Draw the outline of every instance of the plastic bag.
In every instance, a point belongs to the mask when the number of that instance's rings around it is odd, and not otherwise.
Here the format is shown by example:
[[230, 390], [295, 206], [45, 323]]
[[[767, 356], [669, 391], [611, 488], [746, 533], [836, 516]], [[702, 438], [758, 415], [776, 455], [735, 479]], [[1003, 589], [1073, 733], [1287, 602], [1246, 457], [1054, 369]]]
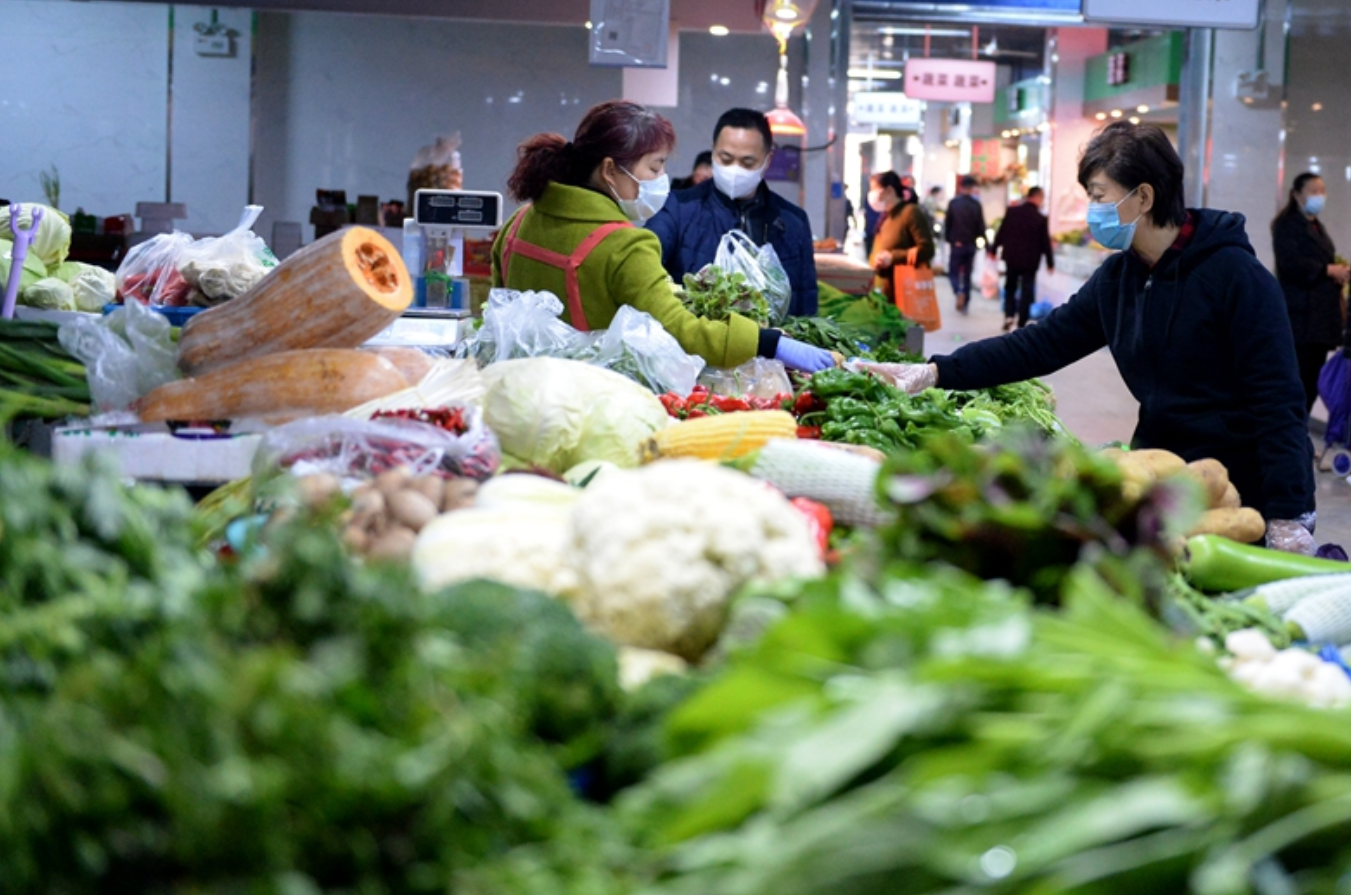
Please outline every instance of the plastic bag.
[[432, 145], [421, 147], [411, 165], [407, 184], [408, 194], [407, 213], [411, 215], [415, 211], [414, 196], [418, 189], [462, 190], [463, 180], [460, 152], [461, 138], [458, 132], [437, 137]]
[[543, 356], [570, 357], [587, 347], [589, 343], [585, 334], [571, 327], [560, 319], [563, 309], [561, 301], [550, 292], [520, 292], [493, 288], [484, 307], [482, 326], [465, 345], [465, 353], [485, 365], [512, 359]]
[[702, 358], [688, 354], [654, 317], [631, 306], [621, 306], [608, 329], [583, 333], [559, 320], [564, 308], [559, 298], [548, 292], [524, 292], [496, 289], [490, 293], [481, 328], [464, 347], [463, 354], [486, 365], [513, 359], [544, 356], [578, 360], [618, 372], [658, 393], [673, 391], [685, 393], [692, 389], [703, 366]]
[[751, 396], [765, 398], [772, 398], [779, 394], [786, 393], [792, 394], [794, 390], [786, 369], [780, 361], [757, 357], [732, 369], [707, 367], [698, 378], [698, 383], [706, 386], [715, 394], [734, 396]]
[[94, 407], [98, 413], [129, 411], [133, 402], [157, 387], [180, 378], [170, 324], [164, 316], [134, 301], [103, 317], [79, 319], [62, 325], [58, 332], [58, 339], [63, 347], [84, 364]]
[[983, 296], [988, 299], [995, 300], [999, 298], [1000, 292], [997, 263], [987, 259], [987, 263], [983, 267], [980, 279], [980, 289]]
[[770, 311], [769, 322], [773, 326], [782, 323], [787, 317], [792, 295], [791, 284], [773, 246], [767, 242], [764, 246], [757, 246], [745, 232], [735, 229], [722, 236], [715, 257], [714, 264], [725, 271], [742, 274], [753, 288], [761, 292], [768, 303]]
[[194, 241], [189, 234], [178, 231], [155, 236], [131, 249], [120, 264], [116, 274], [116, 293], [118, 302], [126, 304], [131, 300], [156, 306], [187, 306], [192, 286], [183, 277], [178, 268], [179, 256]]
[[686, 353], [679, 343], [653, 316], [625, 304], [618, 311], [607, 329], [603, 331], [597, 345], [597, 357], [590, 362], [622, 373], [658, 393], [673, 392], [686, 394], [693, 389], [705, 365], [702, 358]]
[[486, 480], [500, 468], [501, 454], [496, 436], [484, 425], [482, 412], [476, 407], [459, 406], [468, 427], [460, 435], [434, 424], [411, 419], [391, 418], [360, 420], [334, 415], [299, 419], [266, 432], [254, 456], [254, 472], [262, 477], [280, 467], [298, 476], [324, 472], [343, 478], [368, 478], [402, 465], [416, 475], [435, 475]]
[[249, 205], [245, 209], [237, 227], [219, 237], [203, 238], [184, 247], [177, 260], [179, 273], [193, 289], [188, 300], [191, 305], [210, 307], [237, 297], [252, 288], [278, 261], [263, 239], [252, 232], [251, 228], [263, 210], [263, 206]]

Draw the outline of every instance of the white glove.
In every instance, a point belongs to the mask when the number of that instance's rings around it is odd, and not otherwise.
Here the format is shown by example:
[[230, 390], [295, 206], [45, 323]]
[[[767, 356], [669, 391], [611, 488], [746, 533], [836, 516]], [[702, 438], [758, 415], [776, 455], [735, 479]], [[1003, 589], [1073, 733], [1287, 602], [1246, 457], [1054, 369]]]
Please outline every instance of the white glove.
[[888, 364], [865, 362], [856, 362], [849, 365], [850, 369], [873, 374], [884, 381], [903, 390], [912, 396], [938, 384], [937, 366], [933, 364]]
[[1317, 545], [1310, 531], [1299, 520], [1271, 520], [1267, 522], [1266, 535], [1266, 543], [1268, 548], [1291, 553], [1312, 556], [1317, 552]]

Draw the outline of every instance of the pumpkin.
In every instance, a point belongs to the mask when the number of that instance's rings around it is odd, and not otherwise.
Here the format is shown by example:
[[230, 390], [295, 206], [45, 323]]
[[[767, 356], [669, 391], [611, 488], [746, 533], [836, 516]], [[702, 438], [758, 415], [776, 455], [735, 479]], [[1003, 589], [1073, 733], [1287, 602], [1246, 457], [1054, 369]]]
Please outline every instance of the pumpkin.
[[237, 419], [241, 417], [261, 417], [273, 420], [338, 412], [409, 387], [406, 379], [390, 361], [371, 352], [348, 349], [313, 349], [273, 353], [260, 358], [246, 359], [202, 375], [165, 384], [146, 394], [135, 407], [143, 422], [180, 421], [195, 422]]
[[196, 376], [242, 360], [290, 350], [314, 348], [355, 348], [387, 327], [410, 305], [413, 295], [412, 281], [400, 255], [386, 238], [370, 228], [354, 227], [332, 233], [286, 258], [252, 288], [233, 300], [194, 315], [183, 327], [179, 343], [178, 365], [187, 375]]

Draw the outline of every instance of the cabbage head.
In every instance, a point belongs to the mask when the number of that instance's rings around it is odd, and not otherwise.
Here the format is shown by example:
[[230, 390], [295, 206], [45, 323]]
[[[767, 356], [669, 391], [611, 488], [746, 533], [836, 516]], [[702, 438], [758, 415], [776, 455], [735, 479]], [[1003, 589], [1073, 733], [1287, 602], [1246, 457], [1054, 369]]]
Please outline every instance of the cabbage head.
[[51, 272], [51, 276], [69, 284], [74, 294], [74, 299], [77, 310], [94, 313], [101, 312], [104, 306], [114, 301], [116, 281], [115, 275], [111, 272], [99, 267], [81, 262], [65, 261]]
[[[48, 275], [45, 265], [30, 252], [24, 259], [19, 288], [20, 293]], [[0, 243], [0, 296], [2, 296], [7, 285], [12, 262], [11, 254], [12, 246], [8, 243]]]
[[30, 307], [47, 310], [74, 311], [76, 307], [73, 291], [69, 285], [53, 277], [47, 277], [39, 280], [20, 293], [20, 301]]
[[650, 390], [615, 372], [578, 361], [546, 357], [507, 360], [487, 366], [481, 373], [486, 389], [483, 404], [485, 422], [496, 433], [505, 454], [558, 475], [584, 461], [597, 460], [628, 468], [638, 465], [641, 446], [653, 433], [671, 422], [662, 404]]
[[[68, 217], [57, 209], [41, 206], [43, 210], [42, 218], [29, 249], [29, 256], [35, 255], [48, 268], [54, 268], [61, 264], [69, 254], [72, 232]], [[13, 241], [14, 235], [10, 227], [11, 206], [0, 207], [0, 240]], [[23, 211], [19, 219], [21, 228], [31, 227], [31, 213], [33, 208], [38, 207], [31, 203], [21, 203]]]

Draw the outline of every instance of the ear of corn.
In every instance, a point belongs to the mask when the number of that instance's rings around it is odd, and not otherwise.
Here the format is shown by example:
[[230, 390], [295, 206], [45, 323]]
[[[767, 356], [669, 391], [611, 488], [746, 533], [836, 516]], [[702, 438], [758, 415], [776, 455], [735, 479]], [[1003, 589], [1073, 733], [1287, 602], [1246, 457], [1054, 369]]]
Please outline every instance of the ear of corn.
[[822, 443], [805, 440], [799, 441], [775, 440], [765, 445], [750, 472], [752, 476], [773, 484], [790, 497], [805, 497], [824, 504], [838, 522], [849, 525], [876, 525], [881, 519], [881, 512], [875, 494], [876, 480], [882, 464], [872, 459], [837, 450]]
[[1351, 591], [1351, 573], [1328, 573], [1297, 577], [1264, 584], [1256, 588], [1247, 599], [1259, 602], [1269, 611], [1278, 616], [1283, 616], [1304, 598], [1330, 591], [1343, 590]]
[[642, 452], [643, 463], [663, 458], [691, 458], [721, 461], [741, 458], [758, 451], [773, 439], [796, 439], [797, 423], [793, 416], [785, 411], [746, 411], [686, 420], [658, 431], [644, 444]]

